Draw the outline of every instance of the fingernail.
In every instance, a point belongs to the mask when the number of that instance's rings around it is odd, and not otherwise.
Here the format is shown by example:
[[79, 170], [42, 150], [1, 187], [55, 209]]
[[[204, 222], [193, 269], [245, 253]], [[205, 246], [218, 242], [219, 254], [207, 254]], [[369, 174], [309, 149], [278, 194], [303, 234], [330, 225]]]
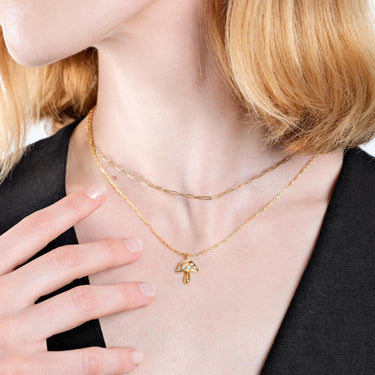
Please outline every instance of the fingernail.
[[149, 283], [140, 283], [139, 286], [140, 289], [143, 294], [147, 297], [151, 297], [155, 295], [156, 289], [154, 285]]
[[135, 350], [131, 352], [130, 355], [134, 364], [137, 364], [142, 362], [144, 358], [144, 356], [143, 352], [136, 350]]
[[130, 238], [128, 239], [124, 239], [124, 242], [126, 246], [130, 251], [134, 253], [138, 252], [142, 249], [143, 245], [142, 240], [135, 238]]
[[95, 183], [84, 190], [85, 194], [90, 198], [94, 200], [98, 200], [102, 198], [105, 194], [107, 190], [104, 184], [100, 183]]

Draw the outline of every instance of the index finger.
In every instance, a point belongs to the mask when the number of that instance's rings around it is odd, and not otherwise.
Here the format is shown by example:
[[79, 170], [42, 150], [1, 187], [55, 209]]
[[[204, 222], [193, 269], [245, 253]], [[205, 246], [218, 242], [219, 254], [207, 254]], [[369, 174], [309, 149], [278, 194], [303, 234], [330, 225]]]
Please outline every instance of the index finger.
[[39, 210], [27, 216], [6, 232], [0, 236], [0, 275], [10, 272], [25, 262], [50, 242], [96, 210], [105, 201], [106, 187], [101, 183], [96, 183], [76, 192], [74, 192], [45, 208]]

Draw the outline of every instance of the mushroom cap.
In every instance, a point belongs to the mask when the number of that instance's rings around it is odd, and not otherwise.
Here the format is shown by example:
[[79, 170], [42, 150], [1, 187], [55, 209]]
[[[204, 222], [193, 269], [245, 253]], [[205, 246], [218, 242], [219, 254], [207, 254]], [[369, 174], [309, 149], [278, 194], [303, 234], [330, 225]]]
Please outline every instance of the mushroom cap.
[[176, 272], [198, 272], [199, 270], [197, 266], [193, 261], [188, 259], [184, 259], [178, 266]]

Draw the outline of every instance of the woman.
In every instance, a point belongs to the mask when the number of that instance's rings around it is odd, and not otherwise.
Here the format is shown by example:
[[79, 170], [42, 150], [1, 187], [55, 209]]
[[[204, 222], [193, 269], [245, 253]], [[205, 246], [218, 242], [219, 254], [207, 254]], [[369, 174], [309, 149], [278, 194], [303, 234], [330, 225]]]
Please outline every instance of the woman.
[[[1, 52], [2, 100], [2, 159], [0, 265], [0, 316], [0, 373], [5, 374], [154, 374], [371, 374], [375, 370], [373, 350], [373, 241], [374, 197], [373, 193], [375, 159], [357, 147], [375, 136], [375, 46], [368, 3], [361, 0], [325, 1], [239, 0], [166, 0], [110, 1], [3, 0], [0, 4], [0, 20], [4, 41]], [[28, 123], [51, 118], [61, 130], [27, 149], [19, 152]]]

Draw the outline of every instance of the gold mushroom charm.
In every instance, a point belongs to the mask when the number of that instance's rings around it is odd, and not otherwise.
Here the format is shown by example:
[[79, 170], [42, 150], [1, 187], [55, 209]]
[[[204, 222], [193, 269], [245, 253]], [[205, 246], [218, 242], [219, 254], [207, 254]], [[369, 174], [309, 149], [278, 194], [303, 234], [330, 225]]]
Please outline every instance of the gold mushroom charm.
[[185, 284], [189, 284], [190, 282], [190, 272], [199, 272], [199, 270], [197, 266], [193, 261], [189, 259], [187, 254], [184, 254], [185, 258], [182, 262], [181, 261], [177, 267], [176, 271], [177, 273], [184, 272], [184, 278], [183, 280]]

